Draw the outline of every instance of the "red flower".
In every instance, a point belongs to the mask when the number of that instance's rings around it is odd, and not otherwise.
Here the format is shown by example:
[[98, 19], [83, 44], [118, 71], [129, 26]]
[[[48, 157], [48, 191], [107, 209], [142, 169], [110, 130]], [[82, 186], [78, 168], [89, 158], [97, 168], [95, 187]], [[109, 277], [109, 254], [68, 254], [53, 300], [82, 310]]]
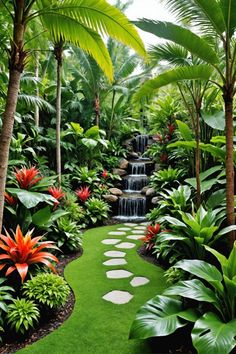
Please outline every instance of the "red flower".
[[39, 242], [42, 236], [31, 238], [33, 230], [27, 232], [25, 236], [23, 236], [22, 232], [19, 225], [18, 225], [14, 234], [13, 232], [14, 238], [12, 238], [6, 231], [6, 235], [0, 235], [0, 250], [1, 248], [0, 260], [4, 262], [0, 264], [0, 270], [7, 266], [6, 276], [10, 275], [13, 271], [17, 271], [21, 278], [23, 283], [28, 271], [29, 266], [38, 263], [42, 263], [51, 269], [56, 272], [53, 266], [50, 261], [58, 262], [57, 258], [49, 252], [44, 251], [45, 248], [52, 248], [57, 249], [57, 248], [52, 241]]
[[56, 200], [57, 198], [57, 202], [54, 203], [54, 208], [56, 208], [60, 203], [59, 201], [64, 197], [66, 193], [63, 192], [60, 186], [59, 188], [56, 187], [49, 187], [48, 190], [52, 197], [53, 196]]
[[17, 203], [17, 199], [16, 199], [12, 196], [11, 196], [6, 192], [4, 192], [5, 200], [10, 206], [15, 206]]
[[175, 129], [175, 125], [173, 123], [169, 123], [168, 125], [167, 123], [167, 127], [170, 134], [174, 134], [173, 133]]
[[158, 133], [153, 136], [153, 140], [158, 141], [156, 142], [162, 143], [163, 141], [163, 136], [159, 133]]
[[145, 237], [141, 238], [141, 239], [145, 245], [146, 243], [146, 248], [147, 250], [151, 250], [154, 246], [155, 245], [155, 241], [157, 234], [161, 232], [161, 228], [160, 224], [157, 224], [153, 226], [149, 225], [147, 228], [147, 231]]
[[16, 169], [16, 171], [14, 174], [17, 180], [20, 187], [20, 188], [25, 189], [29, 189], [34, 185], [40, 181], [43, 177], [39, 177], [39, 169], [38, 171], [34, 165], [33, 167], [32, 167], [28, 169], [24, 167], [21, 168], [21, 170]]
[[83, 202], [84, 202], [88, 199], [91, 194], [91, 191], [90, 191], [88, 186], [84, 187], [82, 187], [75, 192], [80, 200]]
[[107, 170], [103, 170], [102, 175], [103, 178], [106, 179], [108, 178], [108, 171]]

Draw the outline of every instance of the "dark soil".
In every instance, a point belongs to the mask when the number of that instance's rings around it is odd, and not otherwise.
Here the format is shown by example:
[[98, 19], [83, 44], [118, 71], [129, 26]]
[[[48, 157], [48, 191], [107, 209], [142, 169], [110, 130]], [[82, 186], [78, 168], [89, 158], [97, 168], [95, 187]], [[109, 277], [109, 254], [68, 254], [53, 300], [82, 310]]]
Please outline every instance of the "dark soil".
[[[3, 339], [3, 343], [0, 349], [0, 354], [13, 354], [19, 350], [27, 345], [31, 344], [42, 338], [60, 326], [71, 314], [74, 308], [75, 300], [73, 292], [71, 291], [67, 302], [64, 306], [53, 312], [41, 319], [41, 321], [36, 328], [28, 332], [26, 337], [22, 337], [20, 338], [13, 335], [15, 334], [8, 332]], [[59, 263], [57, 266], [57, 271], [59, 275], [63, 275], [64, 269], [68, 263], [82, 255], [82, 250], [68, 255], [64, 255], [59, 257]]]

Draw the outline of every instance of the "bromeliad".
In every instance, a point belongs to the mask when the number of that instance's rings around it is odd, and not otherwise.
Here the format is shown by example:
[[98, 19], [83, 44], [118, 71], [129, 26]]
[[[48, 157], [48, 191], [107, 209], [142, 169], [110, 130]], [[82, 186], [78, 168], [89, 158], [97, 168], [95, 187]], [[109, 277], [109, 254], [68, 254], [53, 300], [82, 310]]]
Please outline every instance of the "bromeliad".
[[82, 187], [75, 192], [79, 199], [83, 202], [84, 202], [88, 199], [91, 194], [91, 191], [90, 191], [88, 186], [84, 187]]
[[39, 182], [43, 177], [41, 176], [39, 176], [39, 170], [34, 166], [28, 169], [26, 167], [22, 167], [20, 170], [16, 169], [16, 171], [14, 174], [16, 178], [20, 188], [25, 189], [29, 189]]
[[147, 228], [147, 230], [145, 236], [141, 238], [141, 239], [145, 245], [145, 246], [147, 250], [151, 250], [154, 247], [155, 243], [156, 236], [161, 232], [161, 228], [160, 224], [157, 224], [153, 226], [149, 225]]
[[49, 187], [48, 190], [51, 196], [52, 196], [58, 201], [54, 202], [54, 209], [60, 204], [60, 200], [66, 195], [66, 193], [62, 191], [61, 187], [57, 188], [58, 187]]
[[14, 234], [13, 232], [14, 237], [13, 239], [6, 230], [6, 236], [1, 234], [0, 237], [0, 270], [6, 267], [7, 268], [5, 276], [9, 276], [12, 272], [17, 271], [21, 277], [21, 281], [24, 282], [30, 266], [37, 263], [41, 263], [49, 267], [52, 271], [57, 272], [51, 262], [53, 261], [58, 263], [58, 259], [54, 255], [49, 252], [45, 251], [46, 248], [57, 249], [53, 241], [46, 241], [40, 242], [43, 236], [32, 237], [33, 230], [27, 232], [25, 236], [23, 235], [19, 225], [18, 225]]

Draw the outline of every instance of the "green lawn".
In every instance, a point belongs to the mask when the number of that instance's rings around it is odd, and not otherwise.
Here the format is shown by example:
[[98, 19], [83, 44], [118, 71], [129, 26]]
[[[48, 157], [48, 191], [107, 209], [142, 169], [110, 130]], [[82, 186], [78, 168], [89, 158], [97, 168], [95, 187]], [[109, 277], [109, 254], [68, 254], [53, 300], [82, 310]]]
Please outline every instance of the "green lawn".
[[[128, 340], [129, 328], [139, 307], [146, 301], [163, 290], [164, 285], [163, 274], [163, 270], [145, 261], [137, 255], [136, 250], [140, 245], [140, 241], [127, 240], [125, 236], [110, 236], [107, 232], [115, 230], [124, 225], [115, 225], [110, 226], [91, 229], [85, 233], [83, 246], [84, 250], [83, 256], [69, 264], [65, 270], [65, 277], [72, 288], [76, 298], [76, 302], [74, 310], [69, 319], [58, 329], [37, 342], [17, 352], [19, 353], [48, 354], [87, 354], [91, 353], [96, 354], [147, 354], [151, 352], [146, 341]], [[127, 265], [107, 267], [101, 263], [108, 259], [102, 254], [109, 250], [115, 250], [115, 246], [102, 244], [100, 241], [106, 238], [123, 238], [125, 241], [137, 243], [135, 249], [121, 250], [127, 253], [125, 258], [127, 261]], [[132, 278], [120, 279], [107, 279], [104, 271], [113, 269], [124, 269], [128, 270], [137, 276], [144, 276], [150, 279], [149, 283], [143, 286], [133, 288], [129, 283]], [[103, 300], [102, 296], [108, 292], [115, 289], [128, 291], [135, 296], [128, 304], [118, 305]], [[127, 234], [131, 233], [127, 230]]]

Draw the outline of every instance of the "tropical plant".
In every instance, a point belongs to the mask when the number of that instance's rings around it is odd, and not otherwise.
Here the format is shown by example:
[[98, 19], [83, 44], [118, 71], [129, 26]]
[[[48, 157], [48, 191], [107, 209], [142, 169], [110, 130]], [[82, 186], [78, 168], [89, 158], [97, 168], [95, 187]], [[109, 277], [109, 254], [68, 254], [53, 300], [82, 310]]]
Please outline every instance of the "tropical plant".
[[144, 237], [141, 238], [141, 239], [145, 246], [146, 250], [150, 251], [154, 246], [156, 241], [157, 236], [160, 232], [161, 234], [161, 226], [160, 224], [156, 224], [153, 226], [151, 225], [147, 226], [147, 229]]
[[173, 169], [175, 168], [168, 167], [168, 169], [159, 170], [159, 171], [152, 173], [154, 174], [150, 177], [150, 181], [149, 183], [151, 187], [152, 187], [158, 192], [160, 189], [161, 188], [169, 186], [173, 186], [174, 183], [178, 184], [183, 176], [183, 171], [177, 168]]
[[75, 192], [79, 200], [84, 203], [89, 198], [91, 194], [91, 192], [88, 186], [84, 186], [86, 187], [81, 187], [81, 188], [76, 190]]
[[58, 201], [54, 202], [54, 209], [56, 209], [56, 207], [60, 204], [60, 200], [65, 197], [66, 193], [62, 191], [61, 187], [57, 188], [58, 187], [49, 187], [48, 190], [50, 195], [56, 199]]
[[9, 305], [8, 310], [7, 317], [7, 321], [12, 329], [23, 334], [26, 332], [38, 322], [40, 315], [39, 310], [33, 301], [28, 300], [23, 298], [21, 299], [18, 298], [13, 300], [13, 303]]
[[[143, 20], [137, 23], [140, 28], [144, 30], [171, 41], [188, 51], [194, 56], [205, 63], [194, 67], [184, 66], [162, 74], [155, 79], [144, 84], [142, 90], [138, 95], [139, 98], [141, 93], [146, 95], [167, 84], [182, 80], [192, 79], [203, 79], [208, 80], [214, 69], [215, 76], [213, 82], [221, 90], [224, 104], [226, 127], [226, 187], [227, 219], [228, 225], [234, 225], [235, 221], [234, 204], [234, 182], [233, 139], [234, 135], [233, 118], [233, 100], [235, 93], [235, 83], [236, 79], [235, 60], [236, 56], [234, 36], [236, 27], [235, 25], [234, 6], [232, 2], [220, 2], [216, 0], [212, 0], [209, 2], [193, 0], [187, 3], [183, 1], [168, 0], [168, 5], [179, 21], [188, 19], [191, 24], [192, 31], [178, 25], [166, 22]], [[235, 238], [235, 232], [231, 231], [229, 235], [229, 242], [232, 248]], [[194, 28], [198, 34], [193, 32]], [[199, 33], [203, 34], [201, 37]]]
[[26, 167], [22, 167], [19, 171], [19, 169], [16, 169], [16, 171], [14, 174], [20, 188], [25, 189], [29, 189], [39, 182], [43, 177], [41, 176], [39, 176], [39, 170], [34, 166], [28, 169]]
[[[181, 258], [204, 259], [205, 257], [205, 250], [204, 245], [208, 245], [210, 246], [215, 245], [217, 241], [221, 239], [229, 232], [236, 229], [235, 225], [220, 229], [220, 227], [225, 218], [225, 207], [220, 207], [213, 210], [206, 210], [201, 206], [196, 213], [193, 212], [192, 214], [180, 211], [179, 214], [181, 219], [169, 216], [164, 216], [159, 219], [160, 222], [167, 223], [169, 231], [163, 233], [158, 239], [158, 243], [163, 243], [172, 244], [174, 254], [178, 250], [179, 255]], [[180, 248], [182, 252], [179, 252]]]
[[41, 273], [24, 283], [22, 288], [23, 294], [26, 298], [34, 301], [39, 305], [46, 306], [50, 308], [54, 308], [55, 309], [65, 304], [68, 298], [70, 291], [70, 289], [63, 277], [50, 273]]
[[9, 79], [5, 109], [3, 116], [3, 122], [0, 139], [0, 159], [1, 163], [0, 172], [1, 179], [0, 190], [0, 230], [2, 225], [5, 184], [10, 143], [11, 139], [21, 76], [27, 61], [27, 56], [31, 52], [26, 49], [25, 36], [28, 29], [28, 25], [39, 18], [47, 29], [54, 41], [61, 43], [61, 41], [67, 41], [76, 43], [84, 50], [92, 55], [104, 71], [107, 76], [112, 80], [112, 67], [110, 58], [102, 38], [99, 33], [104, 34], [108, 34], [114, 38], [119, 40], [137, 50], [141, 55], [145, 55], [145, 49], [136, 31], [125, 16], [117, 9], [109, 4], [104, 0], [98, 1], [95, 5], [94, 0], [86, 1], [86, 11], [84, 11], [84, 1], [78, 1], [64, 0], [59, 4], [55, 1], [42, 0], [42, 1], [33, 0], [24, 2], [13, 1], [13, 3], [1, 4], [1, 9], [5, 10], [6, 16], [10, 23], [12, 23], [12, 36], [11, 47], [9, 51]]
[[28, 272], [29, 268], [33, 265], [42, 263], [51, 269], [55, 272], [55, 269], [51, 262], [51, 261], [58, 262], [58, 259], [54, 255], [49, 252], [43, 250], [47, 248], [53, 249], [57, 249], [57, 248], [52, 241], [40, 241], [43, 236], [32, 237], [33, 230], [27, 232], [25, 236], [23, 235], [21, 230], [18, 225], [15, 233], [13, 233], [14, 238], [13, 239], [6, 230], [6, 235], [0, 235], [0, 250], [1, 248], [0, 261], [1, 259], [0, 269], [7, 268], [6, 272], [6, 276], [9, 276], [12, 272], [17, 271], [20, 276], [22, 282], [24, 282]]
[[85, 202], [86, 212], [87, 217], [91, 223], [92, 224], [101, 223], [107, 219], [110, 208], [108, 204], [104, 201], [94, 197], [91, 197], [90, 199]]
[[99, 182], [99, 179], [97, 175], [97, 171], [95, 170], [89, 170], [87, 166], [84, 166], [77, 168], [74, 172], [73, 180], [77, 182], [82, 185], [87, 185], [92, 186], [96, 183]]
[[75, 221], [71, 220], [71, 219], [70, 215], [63, 216], [57, 220], [56, 224], [53, 229], [53, 233], [50, 233], [50, 238], [55, 241], [57, 247], [65, 252], [72, 252], [79, 249], [81, 247], [82, 241], [82, 234], [80, 230], [81, 226]]
[[2, 314], [3, 312], [7, 313], [8, 309], [9, 302], [12, 302], [13, 298], [12, 292], [13, 294], [14, 290], [12, 287], [11, 287], [7, 285], [3, 285], [4, 282], [6, 282], [6, 278], [0, 278], [0, 323], [2, 319]]
[[[192, 341], [194, 346], [199, 354], [209, 353], [212, 354], [229, 354], [235, 346], [234, 330], [236, 323], [235, 300], [236, 302], [235, 289], [235, 273], [236, 245], [235, 243], [228, 258], [213, 249], [206, 247], [209, 252], [217, 258], [221, 269], [219, 270], [213, 265], [201, 260], [184, 260], [177, 263], [174, 267], [189, 273], [196, 278], [179, 282], [165, 290], [162, 296], [159, 295], [149, 301], [140, 309], [132, 326], [130, 334], [130, 338], [146, 338], [156, 336], [166, 336], [176, 331], [178, 328], [183, 327], [189, 322], [194, 323], [192, 331]], [[186, 302], [176, 299], [176, 295], [197, 302], [196, 308], [190, 307], [186, 307]]]

